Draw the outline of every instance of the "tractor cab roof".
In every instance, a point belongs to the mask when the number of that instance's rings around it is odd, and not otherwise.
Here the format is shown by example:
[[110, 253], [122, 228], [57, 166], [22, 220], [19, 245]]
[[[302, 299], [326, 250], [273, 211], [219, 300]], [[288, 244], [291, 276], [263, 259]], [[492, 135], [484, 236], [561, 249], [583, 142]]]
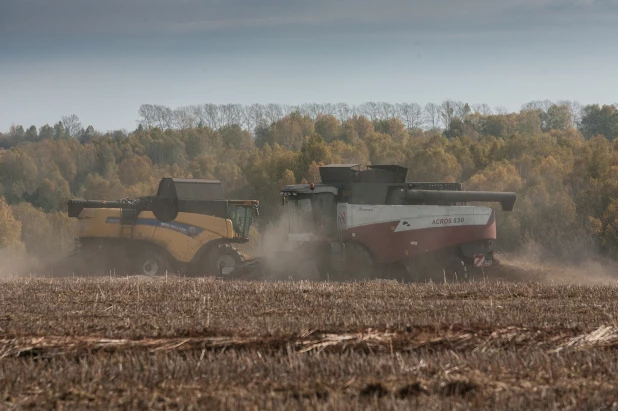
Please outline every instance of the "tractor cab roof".
[[282, 188], [281, 191], [282, 194], [314, 194], [329, 193], [337, 195], [338, 191], [337, 188], [331, 185], [323, 184], [314, 184], [313, 191], [311, 188], [311, 184], [298, 184], [294, 185], [287, 185]]
[[332, 164], [319, 167], [322, 182], [337, 185], [343, 183], [380, 183], [401, 184], [405, 183], [408, 169], [404, 167], [396, 165], [370, 165], [366, 167], [362, 167], [358, 164]]

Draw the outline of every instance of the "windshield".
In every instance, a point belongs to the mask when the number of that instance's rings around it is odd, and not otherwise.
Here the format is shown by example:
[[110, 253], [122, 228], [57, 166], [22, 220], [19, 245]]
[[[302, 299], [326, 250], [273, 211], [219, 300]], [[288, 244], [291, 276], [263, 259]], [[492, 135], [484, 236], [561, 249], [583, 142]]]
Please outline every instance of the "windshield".
[[336, 205], [334, 196], [330, 193], [306, 195], [292, 195], [288, 197], [288, 205], [286, 209], [289, 220], [289, 227], [290, 233], [296, 234], [309, 233], [324, 235], [329, 235], [336, 232], [336, 224], [335, 220], [336, 210]]
[[310, 198], [307, 197], [303, 198], [293, 198], [292, 200], [287, 208], [289, 219], [289, 227], [291, 233], [304, 233], [313, 232], [313, 221], [312, 206]]
[[252, 220], [253, 207], [241, 206], [229, 206], [229, 217], [232, 222], [233, 228], [236, 233], [241, 237], [248, 237], [248, 235]]

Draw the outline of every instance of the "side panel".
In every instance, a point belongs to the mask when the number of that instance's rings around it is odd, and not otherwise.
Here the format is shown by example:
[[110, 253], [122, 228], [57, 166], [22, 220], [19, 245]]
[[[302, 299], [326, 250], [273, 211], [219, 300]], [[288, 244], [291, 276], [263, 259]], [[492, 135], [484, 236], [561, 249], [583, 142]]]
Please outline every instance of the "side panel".
[[479, 240], [496, 239], [496, 227], [493, 209], [487, 207], [465, 206], [440, 206], [408, 205], [397, 206], [383, 205], [361, 205], [339, 204], [338, 211], [344, 241], [354, 241], [363, 244], [370, 250], [377, 261], [383, 263], [396, 262], [420, 254]]
[[179, 261], [189, 263], [193, 258], [197, 251], [205, 244], [213, 240], [220, 238], [228, 238], [232, 236], [231, 220], [198, 214], [180, 213], [174, 221], [167, 223], [157, 221], [151, 213], [145, 212], [140, 214], [138, 221], [138, 227], [142, 219], [151, 216], [159, 225], [153, 236], [151, 241], [160, 245], [167, 249], [173, 257]]
[[179, 213], [175, 220], [167, 223], [161, 222], [155, 218], [152, 212], [141, 212], [136, 223], [132, 230], [130, 226], [121, 227], [120, 218], [121, 213], [119, 209], [84, 209], [78, 219], [80, 238], [123, 238], [147, 241], [162, 246], [178, 261], [187, 263], [191, 261], [196, 252], [205, 244], [216, 239], [233, 237], [232, 220], [203, 215], [186, 213]]
[[[122, 236], [120, 223], [111, 225], [105, 222], [109, 219], [116, 219], [120, 222], [121, 213], [121, 209], [90, 209], [84, 208], [79, 215], [77, 220], [78, 228], [78, 236], [81, 238], [118, 238]], [[151, 231], [154, 232], [154, 226]]]

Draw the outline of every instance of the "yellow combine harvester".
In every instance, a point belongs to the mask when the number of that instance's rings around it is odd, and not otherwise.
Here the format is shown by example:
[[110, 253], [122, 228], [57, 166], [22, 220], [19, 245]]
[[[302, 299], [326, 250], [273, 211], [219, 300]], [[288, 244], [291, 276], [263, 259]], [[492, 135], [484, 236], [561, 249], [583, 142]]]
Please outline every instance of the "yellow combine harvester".
[[229, 276], [236, 275], [250, 264], [248, 257], [237, 250], [232, 244], [247, 242], [253, 214], [257, 212], [258, 200], [226, 200], [219, 180], [163, 178], [160, 182], [157, 195], [137, 198], [111, 201], [95, 200], [70, 200], [68, 204], [68, 215], [79, 220], [79, 245], [81, 260], [92, 268], [135, 273], [152, 276], [163, 274], [167, 271], [198, 275], [207, 274]]

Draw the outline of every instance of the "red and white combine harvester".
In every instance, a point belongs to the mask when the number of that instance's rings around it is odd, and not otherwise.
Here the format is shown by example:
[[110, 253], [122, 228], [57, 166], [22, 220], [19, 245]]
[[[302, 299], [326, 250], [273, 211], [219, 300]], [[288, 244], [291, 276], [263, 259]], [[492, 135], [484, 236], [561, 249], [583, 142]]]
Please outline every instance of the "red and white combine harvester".
[[465, 279], [477, 268], [493, 265], [493, 242], [496, 238], [496, 225], [495, 212], [491, 207], [465, 204], [469, 202], [498, 202], [504, 211], [512, 211], [517, 194], [509, 192], [462, 191], [461, 183], [406, 182], [407, 168], [393, 165], [374, 165], [363, 168], [355, 164], [335, 164], [320, 167], [321, 183], [290, 185], [284, 187], [281, 192], [289, 229], [287, 240], [293, 251], [292, 260], [299, 264], [301, 260], [314, 262], [323, 279], [403, 278], [410, 280], [431, 279], [441, 281], [454, 278]]

